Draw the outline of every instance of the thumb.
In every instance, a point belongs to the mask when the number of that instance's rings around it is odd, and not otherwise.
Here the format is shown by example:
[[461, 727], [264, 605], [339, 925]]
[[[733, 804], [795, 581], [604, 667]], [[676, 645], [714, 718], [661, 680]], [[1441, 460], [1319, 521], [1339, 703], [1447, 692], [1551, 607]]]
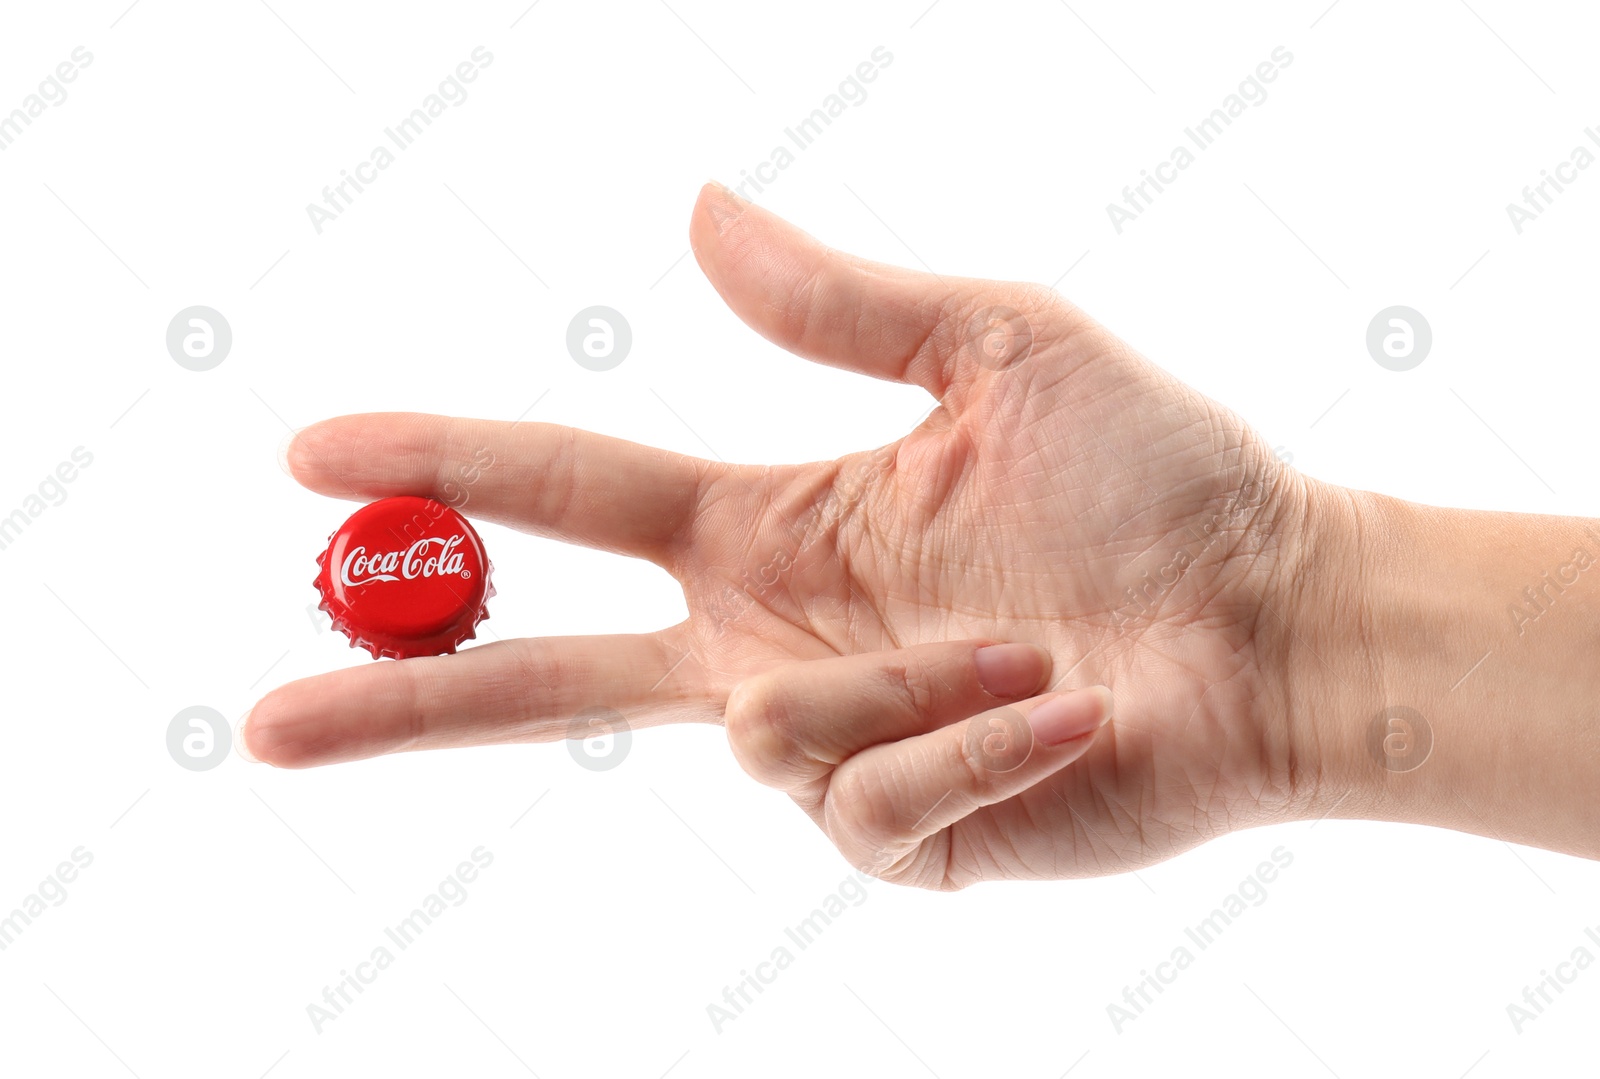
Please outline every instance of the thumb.
[[941, 400], [986, 370], [1006, 369], [1033, 352], [1036, 335], [1067, 306], [1050, 288], [935, 275], [864, 260], [827, 247], [807, 233], [717, 184], [707, 184], [700, 192], [690, 225], [691, 247], [705, 275], [737, 316], [768, 340], [807, 359], [883, 379], [919, 385]]

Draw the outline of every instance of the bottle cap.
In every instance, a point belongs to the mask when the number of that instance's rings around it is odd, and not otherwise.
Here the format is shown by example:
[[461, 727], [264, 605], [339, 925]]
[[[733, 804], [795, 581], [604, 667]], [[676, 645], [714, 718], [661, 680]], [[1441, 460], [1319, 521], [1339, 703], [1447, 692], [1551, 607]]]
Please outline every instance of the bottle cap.
[[464, 517], [448, 506], [429, 497], [397, 496], [373, 502], [354, 513], [330, 537], [328, 545], [318, 558], [319, 574], [314, 582], [322, 598], [319, 608], [329, 614], [334, 627], [350, 638], [351, 646], [364, 648], [375, 658], [405, 658], [453, 653], [462, 642], [475, 637], [475, 627], [488, 617], [485, 602], [495, 594], [491, 578], [492, 568], [479, 537]]

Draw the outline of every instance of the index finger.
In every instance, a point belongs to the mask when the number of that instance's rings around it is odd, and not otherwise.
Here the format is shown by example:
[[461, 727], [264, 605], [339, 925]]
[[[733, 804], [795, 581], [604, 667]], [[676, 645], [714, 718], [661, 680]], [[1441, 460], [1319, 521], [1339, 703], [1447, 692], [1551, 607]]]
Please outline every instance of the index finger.
[[709, 479], [726, 466], [580, 430], [550, 424], [460, 419], [413, 413], [374, 413], [331, 418], [296, 432], [283, 448], [284, 468], [302, 485], [328, 496], [365, 501], [401, 494], [427, 495], [470, 515], [554, 538], [663, 563], [670, 560], [678, 539], [688, 530]]

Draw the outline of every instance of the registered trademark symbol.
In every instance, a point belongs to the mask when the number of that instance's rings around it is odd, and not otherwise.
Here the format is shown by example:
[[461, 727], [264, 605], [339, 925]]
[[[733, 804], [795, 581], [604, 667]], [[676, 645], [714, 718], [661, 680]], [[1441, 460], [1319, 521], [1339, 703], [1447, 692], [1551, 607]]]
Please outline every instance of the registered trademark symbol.
[[470, 570], [463, 570], [460, 575], [462, 579], [469, 579], [473, 576]]

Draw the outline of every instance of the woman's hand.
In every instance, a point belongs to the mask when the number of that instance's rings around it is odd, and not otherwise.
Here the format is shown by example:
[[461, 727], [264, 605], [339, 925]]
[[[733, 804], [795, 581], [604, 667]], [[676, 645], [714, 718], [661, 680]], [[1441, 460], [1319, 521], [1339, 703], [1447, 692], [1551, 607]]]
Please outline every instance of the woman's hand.
[[714, 286], [745, 323], [783, 347], [818, 362], [924, 387], [940, 405], [899, 443], [829, 462], [779, 467], [728, 465], [678, 456], [569, 428], [395, 414], [342, 417], [302, 430], [286, 452], [292, 475], [315, 492], [365, 500], [404, 493], [446, 496], [460, 469], [493, 454], [473, 486], [473, 513], [529, 531], [654, 561], [683, 583], [690, 617], [650, 635], [508, 640], [449, 656], [371, 664], [298, 681], [268, 693], [241, 726], [241, 742], [255, 758], [282, 767], [319, 765], [400, 750], [567, 738], [573, 716], [596, 704], [620, 711], [633, 726], [670, 721], [726, 722], [735, 757], [758, 779], [787, 789], [854, 863], [889, 880], [952, 889], [983, 879], [1067, 877], [1139, 868], [1227, 830], [1309, 813], [1314, 785], [1307, 736], [1286, 681], [1307, 523], [1325, 499], [1233, 415], [1158, 370], [1047, 288], [914, 274], [833, 251], [767, 212], [708, 185], [690, 223], [694, 253]]

